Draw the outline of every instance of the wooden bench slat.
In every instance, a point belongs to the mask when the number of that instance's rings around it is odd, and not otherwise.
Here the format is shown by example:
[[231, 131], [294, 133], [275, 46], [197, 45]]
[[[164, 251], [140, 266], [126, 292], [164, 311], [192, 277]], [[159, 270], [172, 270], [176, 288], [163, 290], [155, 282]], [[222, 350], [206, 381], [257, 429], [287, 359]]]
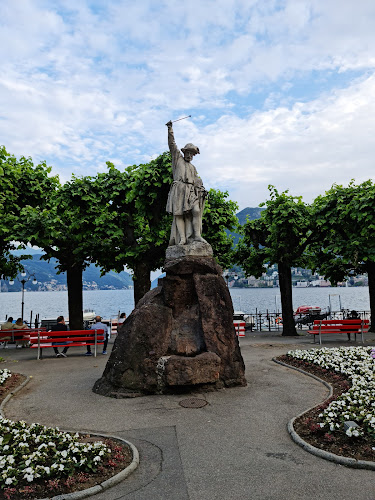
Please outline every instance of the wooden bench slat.
[[[79, 336], [68, 336], [70, 337], [63, 336], [55, 337], [45, 336], [41, 336], [40, 339], [41, 342], [51, 342], [80, 341], [89, 340], [95, 337], [92, 335], [88, 336], [88, 335], [85, 336], [81, 335]], [[38, 341], [38, 337], [33, 336], [29, 336], [31, 341], [32, 339], [33, 343]], [[98, 341], [99, 339], [104, 340], [104, 335], [98, 335], [97, 337]]]
[[314, 343], [315, 341], [315, 336], [319, 334], [320, 345], [321, 343], [321, 334], [340, 334], [344, 333], [349, 334], [354, 333], [356, 341], [356, 334], [361, 334], [362, 342], [364, 341], [363, 334], [368, 332], [369, 328], [369, 320], [353, 319], [347, 319], [343, 320], [315, 320], [313, 325], [313, 329], [307, 332], [314, 335]]

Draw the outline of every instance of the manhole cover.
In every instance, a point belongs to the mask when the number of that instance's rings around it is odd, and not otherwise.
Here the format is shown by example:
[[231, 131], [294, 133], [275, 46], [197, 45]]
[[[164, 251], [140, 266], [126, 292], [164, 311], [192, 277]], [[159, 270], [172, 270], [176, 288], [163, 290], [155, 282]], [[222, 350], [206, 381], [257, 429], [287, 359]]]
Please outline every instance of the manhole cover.
[[190, 399], [185, 399], [179, 402], [179, 405], [185, 408], [201, 408], [207, 405], [207, 401], [197, 398], [188, 398]]

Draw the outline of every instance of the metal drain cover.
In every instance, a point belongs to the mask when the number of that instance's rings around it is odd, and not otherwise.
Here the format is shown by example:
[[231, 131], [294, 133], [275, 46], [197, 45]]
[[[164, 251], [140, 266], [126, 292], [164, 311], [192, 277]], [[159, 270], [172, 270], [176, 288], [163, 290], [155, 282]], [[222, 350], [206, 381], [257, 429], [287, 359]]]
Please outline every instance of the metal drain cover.
[[207, 401], [197, 398], [188, 398], [190, 399], [185, 399], [179, 402], [179, 405], [185, 408], [201, 408], [207, 405]]

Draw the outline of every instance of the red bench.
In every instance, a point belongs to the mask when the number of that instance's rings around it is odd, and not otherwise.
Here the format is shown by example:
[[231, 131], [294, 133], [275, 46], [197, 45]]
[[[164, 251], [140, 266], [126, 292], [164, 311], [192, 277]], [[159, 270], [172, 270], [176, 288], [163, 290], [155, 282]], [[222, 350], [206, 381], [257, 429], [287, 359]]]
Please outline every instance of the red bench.
[[30, 342], [30, 335], [34, 335], [38, 332], [43, 332], [47, 329], [43, 327], [44, 328], [28, 329], [18, 329], [4, 330], [0, 330], [0, 342], [4, 342], [4, 349], [6, 346], [8, 341], [14, 342], [15, 341], [25, 341]]
[[355, 342], [357, 334], [361, 334], [362, 344], [364, 340], [363, 334], [368, 332], [369, 328], [369, 320], [353, 319], [347, 319], [343, 320], [315, 320], [313, 325], [313, 329], [307, 332], [314, 335], [314, 344], [315, 342], [315, 336], [319, 334], [319, 343], [322, 344], [322, 334], [338, 334], [345, 333], [349, 334], [354, 333], [355, 337]]
[[98, 330], [83, 330], [61, 331], [53, 331], [43, 332], [39, 331], [34, 334], [30, 334], [30, 348], [37, 348], [37, 358], [38, 360], [42, 358], [42, 353], [41, 349], [48, 348], [58, 347], [62, 345], [65, 347], [79, 347], [93, 345], [94, 347], [94, 355], [96, 358], [97, 352], [97, 346], [104, 344], [104, 330]]

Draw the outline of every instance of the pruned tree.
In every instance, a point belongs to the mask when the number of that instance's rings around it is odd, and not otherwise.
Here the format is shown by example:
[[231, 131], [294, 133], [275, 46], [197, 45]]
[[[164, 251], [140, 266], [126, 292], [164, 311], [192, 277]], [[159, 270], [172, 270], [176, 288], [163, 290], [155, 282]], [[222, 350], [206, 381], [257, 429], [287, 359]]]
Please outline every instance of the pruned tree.
[[83, 271], [93, 260], [93, 251], [96, 245], [101, 243], [98, 239], [102, 235], [98, 230], [106, 203], [106, 194], [97, 190], [97, 185], [91, 177], [78, 178], [73, 176], [72, 180], [66, 183], [52, 194], [42, 210], [28, 206], [21, 211], [22, 221], [17, 227], [17, 233], [22, 241], [26, 241], [43, 249], [45, 253], [43, 259], [48, 260], [54, 257], [58, 260], [57, 270], [67, 273], [69, 323], [71, 329], [83, 329], [83, 319], [82, 276]]
[[[375, 319], [375, 225], [374, 221], [375, 205], [375, 184], [370, 180], [357, 185], [353, 179], [347, 187], [340, 185], [335, 185], [323, 195], [316, 198], [313, 203], [314, 233], [314, 249], [311, 255], [311, 267], [318, 270], [335, 284], [339, 281], [343, 281], [347, 276], [368, 272], [371, 317]], [[374, 330], [375, 325], [372, 321], [371, 329]]]
[[4, 146], [0, 146], [0, 273], [3, 277], [14, 278], [23, 267], [20, 261], [29, 257], [26, 255], [16, 256], [11, 253], [17, 246], [14, 242], [19, 240], [15, 227], [24, 221], [20, 217], [21, 211], [25, 206], [36, 207], [43, 207], [50, 193], [54, 191], [58, 185], [58, 177], [49, 176], [51, 169], [43, 162], [35, 166], [30, 158], [23, 157], [19, 159], [7, 152]]
[[95, 247], [95, 260], [104, 272], [111, 270], [122, 272], [125, 266], [133, 270], [134, 290], [134, 298], [136, 304], [151, 287], [150, 272], [161, 267], [168, 241], [171, 219], [165, 210], [169, 188], [171, 181], [171, 163], [169, 154], [165, 153], [147, 164], [128, 166], [123, 173], [108, 161], [108, 172], [99, 174], [96, 179], [97, 188], [107, 195], [107, 205], [99, 222], [98, 230], [103, 236], [101, 243]]
[[246, 222], [241, 229], [243, 236], [238, 245], [236, 252], [236, 262], [242, 266], [246, 274], [260, 277], [266, 270], [266, 266], [272, 264], [278, 265], [283, 323], [283, 336], [292, 336], [297, 335], [293, 312], [292, 290], [291, 267], [298, 266], [304, 267], [306, 263], [306, 249], [311, 231], [310, 207], [302, 201], [302, 197], [290, 196], [287, 191], [280, 194], [275, 187], [269, 186], [271, 199], [261, 205], [267, 208], [261, 212], [261, 218]]

